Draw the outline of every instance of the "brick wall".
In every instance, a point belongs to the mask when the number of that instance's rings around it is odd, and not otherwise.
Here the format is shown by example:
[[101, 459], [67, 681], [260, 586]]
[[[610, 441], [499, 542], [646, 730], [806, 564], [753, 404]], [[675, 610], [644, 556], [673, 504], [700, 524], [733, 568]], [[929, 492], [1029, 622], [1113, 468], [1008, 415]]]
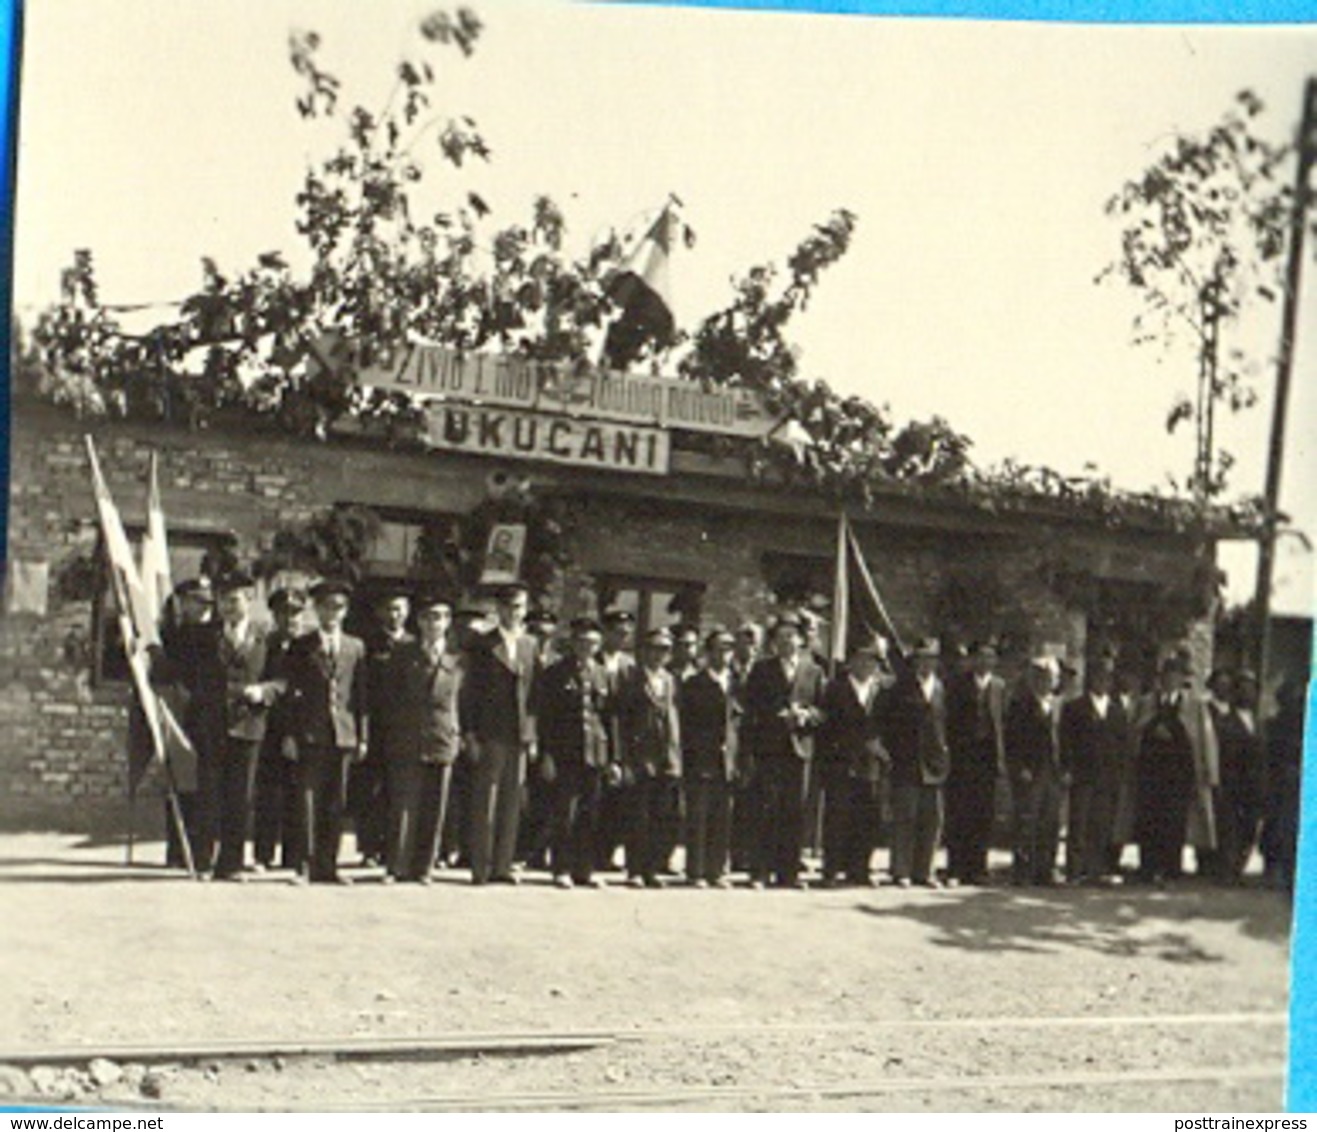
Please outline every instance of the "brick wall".
[[[11, 437], [10, 582], [20, 566], [30, 584], [7, 595], [0, 640], [0, 828], [124, 829], [126, 685], [93, 686], [90, 677], [91, 601], [62, 598], [55, 584], [69, 562], [88, 557], [97, 539], [81, 426], [52, 408], [16, 405]], [[149, 454], [158, 451], [164, 508], [172, 531], [232, 530], [244, 560], [266, 546], [279, 527], [339, 501], [463, 514], [483, 499], [490, 462], [466, 457], [392, 453], [360, 443], [319, 445], [270, 435], [219, 431], [189, 433], [157, 427], [99, 424], [93, 430], [108, 482], [128, 523], [142, 521]], [[636, 574], [705, 582], [705, 620], [730, 623], [769, 615], [774, 599], [762, 570], [764, 553], [807, 554], [831, 561], [836, 519], [825, 503], [807, 499], [796, 515], [732, 508], [717, 483], [709, 485], [706, 506], [664, 502], [665, 482], [643, 497], [611, 494], [605, 478], [538, 468], [536, 483], [588, 493], [573, 540], [574, 567], [564, 580], [561, 612], [567, 617], [589, 606], [594, 573]], [[1048, 588], [1042, 568], [1048, 543], [1012, 531], [972, 539], [950, 530], [879, 524], [876, 519], [856, 526], [876, 581], [902, 633], [912, 637], [947, 630], [939, 620], [943, 592], [953, 576], [973, 590], [979, 578], [1003, 608], [977, 611], [994, 632], [1011, 620], [1019, 655], [1045, 644], [1061, 645], [1069, 656], [1082, 656], [1085, 623]], [[1138, 551], [1139, 563], [1169, 568], [1184, 560], [1171, 545]], [[138, 829], [159, 828], [160, 806], [145, 799], [139, 807]], [[44, 603], [44, 611], [13, 612], [18, 597]], [[39, 585], [42, 563], [48, 572], [47, 585]]]

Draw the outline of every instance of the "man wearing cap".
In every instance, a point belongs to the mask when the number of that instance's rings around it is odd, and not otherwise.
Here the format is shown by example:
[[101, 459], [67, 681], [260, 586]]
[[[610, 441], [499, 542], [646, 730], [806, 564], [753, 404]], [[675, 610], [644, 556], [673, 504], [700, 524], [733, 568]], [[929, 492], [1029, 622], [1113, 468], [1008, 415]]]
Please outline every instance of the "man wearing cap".
[[1175, 653], [1161, 663], [1156, 691], [1145, 699], [1135, 724], [1139, 739], [1135, 833], [1139, 846], [1140, 880], [1160, 885], [1181, 876], [1183, 848], [1187, 840], [1200, 850], [1215, 850], [1217, 842], [1211, 791], [1219, 784], [1218, 745], [1206, 704], [1187, 689], [1188, 659]]
[[752, 803], [755, 825], [750, 885], [759, 888], [770, 882], [782, 887], [806, 887], [799, 877], [803, 835], [806, 770], [813, 753], [814, 733], [821, 720], [822, 670], [803, 651], [804, 635], [800, 620], [784, 615], [772, 629], [772, 654], [756, 662], [745, 684], [742, 752], [753, 761]]
[[667, 667], [672, 654], [673, 640], [667, 629], [652, 629], [644, 638], [640, 661], [623, 679], [617, 695], [617, 726], [623, 782], [622, 803], [626, 819], [625, 847], [628, 884], [633, 887], [660, 887], [659, 874], [665, 865], [664, 850], [672, 826], [678, 821], [680, 806], [681, 743], [676, 681]]
[[946, 824], [947, 870], [949, 882], [980, 885], [987, 882], [989, 845], [993, 826], [996, 783], [1005, 772], [1004, 723], [1006, 691], [1004, 681], [996, 673], [998, 651], [994, 641], [981, 641], [972, 646], [969, 670], [950, 679], [947, 690], [947, 729], [952, 758], [946, 789]]
[[537, 641], [524, 628], [529, 605], [526, 587], [519, 584], [506, 586], [500, 593], [496, 605], [497, 627], [478, 639], [471, 652], [461, 711], [466, 747], [472, 763], [470, 802], [470, 849], [472, 882], [479, 886], [489, 882], [517, 884], [513, 868], [526, 764], [536, 758], [536, 725], [532, 692], [539, 670]]
[[411, 757], [415, 745], [414, 714], [402, 711], [395, 691], [414, 658], [407, 655], [416, 638], [406, 629], [411, 612], [410, 598], [400, 587], [388, 587], [374, 599], [375, 630], [366, 640], [366, 679], [370, 745], [365, 757], [349, 768], [347, 808], [355, 827], [357, 847], [366, 866], [380, 863], [385, 859], [389, 811], [387, 765]]
[[[620, 767], [620, 742], [618, 738], [616, 713], [617, 695], [627, 675], [637, 664], [631, 647], [636, 617], [627, 610], [614, 609], [605, 612], [601, 620], [603, 637], [598, 659], [603, 667], [609, 693], [605, 719], [610, 748], [610, 765]], [[606, 774], [600, 805], [595, 867], [600, 870], [612, 868], [617, 849], [624, 844], [626, 824], [620, 780], [616, 774]]]
[[[273, 867], [277, 845], [281, 868], [297, 869], [300, 842], [297, 833], [298, 813], [295, 752], [286, 748], [295, 742], [291, 736], [287, 694], [277, 694], [267, 712], [265, 732], [258, 755], [254, 793], [254, 862], [258, 871]], [[278, 588], [266, 600], [275, 624], [266, 636], [266, 666], [263, 679], [286, 688], [288, 656], [292, 643], [299, 634], [297, 623], [305, 606], [305, 597], [298, 589]]]
[[1066, 878], [1073, 883], [1115, 884], [1116, 878], [1111, 868], [1111, 848], [1115, 841], [1115, 822], [1124, 754], [1128, 744], [1128, 720], [1114, 688], [1114, 659], [1106, 656], [1094, 657], [1087, 667], [1086, 694], [1065, 702], [1061, 707], [1059, 733], [1061, 767], [1070, 784], [1066, 845]]
[[544, 671], [537, 689], [537, 718], [540, 758], [533, 777], [539, 778], [549, 813], [549, 857], [555, 885], [565, 889], [597, 882], [593, 875], [599, 805], [610, 753], [605, 722], [609, 685], [603, 668], [596, 657], [602, 638], [600, 626], [592, 618], [576, 618], [570, 625], [571, 635], [567, 654]]
[[731, 813], [731, 790], [737, 763], [741, 686], [729, 663], [736, 639], [725, 629], [714, 629], [705, 637], [705, 665], [680, 684], [678, 700], [682, 754], [682, 771], [686, 808], [686, 873], [688, 882], [696, 887], [727, 887]]
[[[547, 868], [550, 838], [552, 834], [552, 790], [541, 774], [527, 773], [524, 789], [525, 796], [518, 839], [519, 852], [530, 868]], [[527, 618], [527, 630], [536, 641], [539, 670], [541, 675], [559, 659], [557, 636], [558, 618], [554, 611], [538, 606], [530, 611]]]
[[388, 721], [395, 732], [383, 749], [388, 815], [385, 856], [385, 883], [408, 880], [427, 885], [440, 848], [454, 762], [460, 745], [459, 703], [463, 669], [460, 656], [447, 648], [447, 636], [452, 620], [452, 605], [444, 596], [424, 594], [415, 604], [420, 636], [399, 642], [390, 661], [392, 709]]
[[310, 592], [318, 627], [294, 641], [288, 656], [288, 684], [289, 708], [298, 761], [303, 869], [294, 879], [299, 882], [350, 884], [350, 880], [338, 872], [337, 860], [341, 840], [346, 777], [349, 761], [362, 758], [368, 749], [367, 692], [364, 642], [343, 630], [353, 588], [345, 581], [326, 579], [314, 585]]
[[823, 882], [829, 888], [842, 881], [867, 887], [871, 882], [870, 861], [877, 842], [880, 813], [880, 782], [890, 758], [879, 736], [879, 707], [883, 681], [879, 668], [886, 651], [882, 640], [870, 640], [854, 648], [846, 666], [826, 686], [821, 707], [823, 715], [817, 738], [817, 760], [823, 797]]
[[946, 690], [938, 674], [940, 647], [938, 640], [927, 638], [916, 644], [911, 664], [901, 672], [895, 685], [886, 691], [880, 709], [880, 733], [890, 756], [890, 794], [893, 826], [890, 865], [893, 881], [899, 886], [940, 887], [932, 868], [944, 819], [943, 788], [950, 771], [951, 759], [947, 736]]
[[[160, 649], [153, 651], [151, 675], [193, 747], [190, 757], [180, 752], [170, 752], [170, 766], [195, 868], [200, 868], [203, 843], [210, 844], [213, 814], [203, 811], [200, 757], [209, 744], [199, 725], [205, 720], [201, 701], [195, 700], [179, 678], [180, 669], [186, 666], [185, 658], [197, 650], [199, 640], [209, 637], [205, 627], [213, 619], [213, 588], [205, 575], [178, 583], [162, 620]], [[182, 868], [186, 862], [169, 806], [166, 801], [166, 865]], [[145, 721], [134, 699], [130, 717], [130, 744], [150, 744]]]
[[1013, 881], [1018, 884], [1051, 885], [1057, 883], [1056, 862], [1064, 787], [1058, 741], [1058, 703], [1055, 696], [1059, 667], [1053, 657], [1037, 656], [1030, 663], [1008, 709], [1005, 727], [1005, 747], [1014, 811]]

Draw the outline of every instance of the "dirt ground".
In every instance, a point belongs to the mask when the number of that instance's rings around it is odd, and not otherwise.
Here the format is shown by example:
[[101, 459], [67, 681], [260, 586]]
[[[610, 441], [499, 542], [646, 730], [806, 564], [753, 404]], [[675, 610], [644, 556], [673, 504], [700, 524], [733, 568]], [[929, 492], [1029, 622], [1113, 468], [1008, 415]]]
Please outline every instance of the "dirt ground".
[[[1174, 888], [764, 891], [557, 891], [535, 872], [518, 888], [470, 886], [455, 872], [430, 887], [382, 885], [367, 871], [352, 888], [293, 887], [277, 872], [242, 885], [194, 883], [160, 867], [160, 843], [137, 846], [138, 867], [125, 869], [123, 846], [38, 834], [1, 837], [0, 1095], [45, 1103], [157, 1105], [170, 1109], [567, 1109], [745, 1111], [1268, 1111], [1283, 1105], [1289, 908], [1281, 896], [1254, 886], [1225, 890], [1189, 882]], [[226, 1041], [246, 1043], [236, 1055], [177, 1056], [180, 1047]]]

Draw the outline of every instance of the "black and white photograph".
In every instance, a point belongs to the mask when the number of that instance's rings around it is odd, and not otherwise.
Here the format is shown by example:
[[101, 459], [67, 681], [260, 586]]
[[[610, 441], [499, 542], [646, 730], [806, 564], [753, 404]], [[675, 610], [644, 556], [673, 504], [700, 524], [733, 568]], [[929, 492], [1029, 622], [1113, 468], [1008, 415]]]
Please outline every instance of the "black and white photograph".
[[114, 0], [29, 0], [23, 12], [14, 242], [8, 509], [0, 677], [0, 1102], [148, 1112], [1275, 1112], [1292, 1103], [1290, 968], [1317, 533], [1317, 202], [1317, 25], [1105, 25], [532, 0]]

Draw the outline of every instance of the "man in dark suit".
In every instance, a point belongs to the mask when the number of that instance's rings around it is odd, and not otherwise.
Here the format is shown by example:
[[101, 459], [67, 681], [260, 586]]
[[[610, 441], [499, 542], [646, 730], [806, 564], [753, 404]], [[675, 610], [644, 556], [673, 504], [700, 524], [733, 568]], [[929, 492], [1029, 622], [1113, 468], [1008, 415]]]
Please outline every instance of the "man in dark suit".
[[1129, 721], [1114, 688], [1114, 659], [1097, 656], [1088, 666], [1086, 694], [1066, 702], [1061, 709], [1059, 730], [1060, 766], [1069, 783], [1069, 812], [1066, 845], [1066, 873], [1072, 883], [1116, 884], [1116, 878], [1110, 869], [1121, 774], [1128, 737]]
[[[285, 691], [276, 696], [267, 713], [265, 734], [258, 754], [254, 793], [254, 859], [257, 872], [274, 866], [276, 845], [280, 849], [279, 864], [286, 869], [297, 869], [299, 851], [296, 758], [289, 723], [288, 699]], [[297, 622], [306, 604], [301, 591], [281, 587], [270, 594], [267, 603], [274, 620], [274, 626], [266, 635], [266, 668], [263, 678], [286, 690], [288, 651], [298, 635]]]
[[472, 764], [470, 833], [472, 883], [519, 883], [513, 871], [525, 767], [536, 756], [536, 725], [532, 692], [539, 671], [537, 642], [525, 629], [528, 606], [527, 588], [518, 584], [501, 590], [496, 606], [497, 626], [477, 640], [472, 650], [461, 710], [467, 750]]
[[901, 887], [913, 885], [940, 887], [932, 869], [944, 818], [943, 788], [950, 770], [950, 752], [948, 744], [946, 691], [937, 671], [941, 649], [937, 640], [927, 639], [916, 645], [911, 664], [898, 674], [897, 682], [885, 693], [880, 710], [880, 732], [891, 758], [890, 787], [893, 826], [890, 867], [894, 882]]
[[875, 639], [855, 647], [845, 669], [827, 683], [822, 702], [823, 721], [817, 736], [817, 763], [823, 795], [823, 886], [832, 888], [843, 879], [851, 884], [867, 885], [871, 882], [870, 860], [877, 842], [880, 813], [880, 783], [889, 758], [878, 734], [878, 709], [883, 683], [880, 667], [885, 653], [884, 642]]
[[381, 724], [390, 738], [383, 748], [388, 814], [385, 883], [408, 880], [428, 885], [438, 852], [448, 801], [452, 768], [458, 754], [460, 739], [459, 700], [463, 669], [460, 656], [447, 648], [447, 634], [452, 621], [452, 605], [444, 597], [432, 595], [420, 597], [416, 606], [420, 636], [397, 644], [390, 661], [391, 684], [388, 698], [379, 705], [371, 726], [372, 742]]
[[195, 831], [195, 865], [202, 875], [213, 869], [216, 879], [241, 881], [256, 755], [265, 729], [265, 708], [276, 698], [277, 685], [263, 682], [266, 665], [265, 633], [249, 618], [254, 583], [246, 573], [233, 572], [217, 582], [219, 618], [181, 625], [171, 634], [164, 658], [164, 675], [180, 684], [189, 694], [186, 727], [198, 754], [199, 816]]
[[664, 850], [672, 825], [678, 821], [680, 802], [681, 745], [676, 682], [667, 666], [672, 652], [672, 636], [665, 628], [647, 633], [641, 652], [641, 663], [633, 668], [622, 681], [617, 698], [616, 715], [623, 781], [623, 806], [626, 819], [625, 844], [628, 884], [634, 888], [663, 886], [658, 875], [665, 865]]
[[997, 779], [1005, 774], [1004, 724], [1005, 702], [1005, 683], [996, 673], [998, 654], [995, 642], [983, 640], [973, 647], [969, 670], [949, 679], [947, 691], [947, 731], [952, 755], [951, 768], [946, 787], [946, 835], [948, 884], [980, 885], [987, 882], [989, 847], [993, 823]]
[[297, 749], [303, 867], [294, 878], [295, 883], [351, 883], [349, 878], [338, 873], [337, 862], [342, 830], [346, 778], [349, 761], [363, 757], [368, 747], [365, 646], [360, 639], [342, 631], [352, 591], [348, 582], [322, 579], [310, 591], [319, 627], [297, 639], [289, 651], [287, 676], [291, 730]]
[[731, 790], [736, 771], [740, 715], [740, 683], [729, 663], [736, 639], [725, 629], [713, 629], [705, 638], [706, 665], [687, 678], [679, 687], [679, 712], [682, 749], [682, 770], [686, 809], [685, 837], [687, 881], [695, 887], [728, 887], [727, 871], [731, 820]]
[[772, 655], [755, 662], [745, 686], [742, 750], [753, 762], [752, 804], [756, 823], [750, 885], [759, 889], [770, 882], [782, 887], [806, 887], [799, 877], [802, 843], [807, 766], [813, 754], [814, 733], [822, 718], [820, 707], [824, 680], [820, 667], [803, 652], [804, 632], [800, 620], [784, 615], [772, 629]]
[[1052, 885], [1057, 882], [1055, 867], [1059, 840], [1060, 815], [1064, 791], [1058, 744], [1058, 710], [1054, 692], [1057, 680], [1057, 666], [1053, 658], [1040, 656], [1031, 661], [1008, 709], [1005, 730], [1006, 760], [1011, 783], [1014, 814], [1013, 881], [1018, 884]]
[[405, 669], [414, 664], [414, 636], [406, 629], [411, 611], [409, 597], [399, 588], [386, 589], [373, 603], [377, 627], [366, 640], [367, 711], [370, 724], [370, 747], [365, 757], [350, 768], [347, 807], [355, 827], [357, 845], [365, 865], [379, 864], [385, 857], [389, 805], [387, 765], [410, 758], [415, 739], [410, 727], [403, 725], [404, 716], [396, 710], [395, 692]]
[[549, 816], [549, 855], [555, 886], [566, 889], [579, 885], [604, 886], [603, 878], [593, 876], [600, 797], [609, 760], [609, 746], [605, 722], [609, 692], [606, 675], [596, 656], [602, 638], [599, 625], [591, 618], [574, 619], [567, 654], [544, 671], [536, 693], [539, 754], [535, 775], [540, 778]]

